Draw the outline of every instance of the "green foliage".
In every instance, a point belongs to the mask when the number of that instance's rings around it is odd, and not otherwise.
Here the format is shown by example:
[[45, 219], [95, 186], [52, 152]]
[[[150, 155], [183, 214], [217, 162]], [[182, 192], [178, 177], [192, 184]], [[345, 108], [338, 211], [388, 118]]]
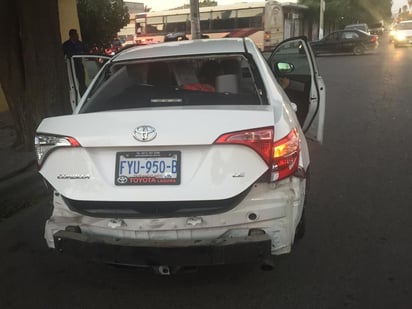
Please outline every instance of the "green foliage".
[[123, 0], [77, 0], [77, 6], [82, 39], [87, 45], [91, 46], [95, 44], [99, 46], [106, 44], [112, 40], [120, 29], [129, 23], [129, 15], [127, 7], [124, 4]]
[[[392, 0], [325, 0], [325, 11], [324, 16], [325, 20], [325, 24], [334, 24], [338, 29], [345, 25], [355, 23], [363, 23], [372, 24], [382, 20], [388, 20], [391, 16], [391, 12]], [[307, 5], [309, 9], [308, 15], [312, 20], [317, 21], [319, 20], [319, 14], [320, 0], [298, 0], [299, 3]]]
[[209, 0], [202, 0], [204, 1], [199, 1], [199, 7], [208, 7], [217, 6], [217, 1]]

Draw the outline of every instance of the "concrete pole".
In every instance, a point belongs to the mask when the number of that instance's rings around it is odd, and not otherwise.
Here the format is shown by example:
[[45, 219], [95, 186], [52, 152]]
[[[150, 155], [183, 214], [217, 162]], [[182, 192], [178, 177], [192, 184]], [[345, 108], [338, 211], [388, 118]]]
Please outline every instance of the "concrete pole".
[[199, 0], [190, 0], [190, 13], [191, 27], [191, 31], [192, 39], [199, 39], [201, 38], [200, 25], [200, 21], [199, 4]]
[[324, 34], [324, 16], [325, 4], [324, 0], [320, 0], [320, 11], [319, 28], [319, 40], [323, 38]]

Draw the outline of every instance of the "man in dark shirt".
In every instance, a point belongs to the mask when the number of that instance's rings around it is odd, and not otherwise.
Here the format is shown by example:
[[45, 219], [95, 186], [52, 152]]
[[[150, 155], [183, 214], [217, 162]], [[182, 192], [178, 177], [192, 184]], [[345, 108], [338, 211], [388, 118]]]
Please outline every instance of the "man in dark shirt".
[[[70, 29], [69, 34], [69, 39], [63, 43], [63, 50], [65, 55], [70, 58], [73, 55], [84, 54], [88, 53], [87, 49], [84, 43], [80, 40], [76, 29]], [[74, 63], [76, 72], [76, 76], [78, 81], [80, 95], [83, 95], [86, 89], [85, 78], [85, 72], [83, 64], [81, 59], [75, 59]]]

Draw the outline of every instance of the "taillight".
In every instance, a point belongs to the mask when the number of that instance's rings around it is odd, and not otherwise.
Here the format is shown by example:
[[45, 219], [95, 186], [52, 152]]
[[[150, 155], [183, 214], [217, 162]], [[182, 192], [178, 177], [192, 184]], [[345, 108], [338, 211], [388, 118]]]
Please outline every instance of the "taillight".
[[299, 161], [300, 141], [299, 134], [297, 129], [293, 129], [287, 136], [278, 141], [274, 142], [273, 149], [272, 167], [271, 176], [271, 181], [275, 181], [283, 179], [293, 174], [297, 170]]
[[43, 163], [48, 154], [53, 150], [59, 147], [81, 147], [80, 143], [76, 139], [72, 137], [59, 136], [43, 134], [37, 134], [35, 137], [35, 150], [37, 155], [38, 165], [39, 167]]
[[372, 35], [371, 40], [372, 43], [374, 43], [378, 41], [378, 36], [374, 35]]
[[287, 136], [278, 141], [274, 141], [274, 127], [266, 127], [255, 129], [228, 133], [221, 136], [214, 142], [217, 144], [236, 144], [248, 146], [257, 152], [268, 165], [271, 173], [270, 181], [277, 181], [285, 178], [293, 174], [297, 170], [299, 161], [300, 141], [298, 130], [294, 128]]
[[271, 160], [272, 147], [273, 143], [274, 129], [273, 127], [267, 127], [263, 128], [260, 128], [249, 130], [233, 132], [222, 135], [214, 142], [217, 144], [238, 144], [247, 146], [255, 150], [263, 159], [267, 164], [270, 164]]

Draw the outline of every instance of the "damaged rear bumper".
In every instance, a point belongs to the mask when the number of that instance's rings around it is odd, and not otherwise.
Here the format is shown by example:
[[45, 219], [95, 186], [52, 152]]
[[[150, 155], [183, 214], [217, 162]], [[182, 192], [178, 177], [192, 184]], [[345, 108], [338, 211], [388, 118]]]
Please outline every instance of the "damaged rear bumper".
[[250, 263], [262, 261], [271, 255], [271, 240], [268, 234], [253, 235], [242, 237], [233, 237], [221, 238], [210, 240], [152, 240], [118, 239], [106, 236], [91, 236], [76, 232], [66, 231], [60, 230], [54, 234], [54, 241], [56, 250], [63, 253], [68, 253], [80, 257], [92, 260], [129, 265], [150, 266], [164, 265], [175, 266], [197, 266], [231, 264]]

